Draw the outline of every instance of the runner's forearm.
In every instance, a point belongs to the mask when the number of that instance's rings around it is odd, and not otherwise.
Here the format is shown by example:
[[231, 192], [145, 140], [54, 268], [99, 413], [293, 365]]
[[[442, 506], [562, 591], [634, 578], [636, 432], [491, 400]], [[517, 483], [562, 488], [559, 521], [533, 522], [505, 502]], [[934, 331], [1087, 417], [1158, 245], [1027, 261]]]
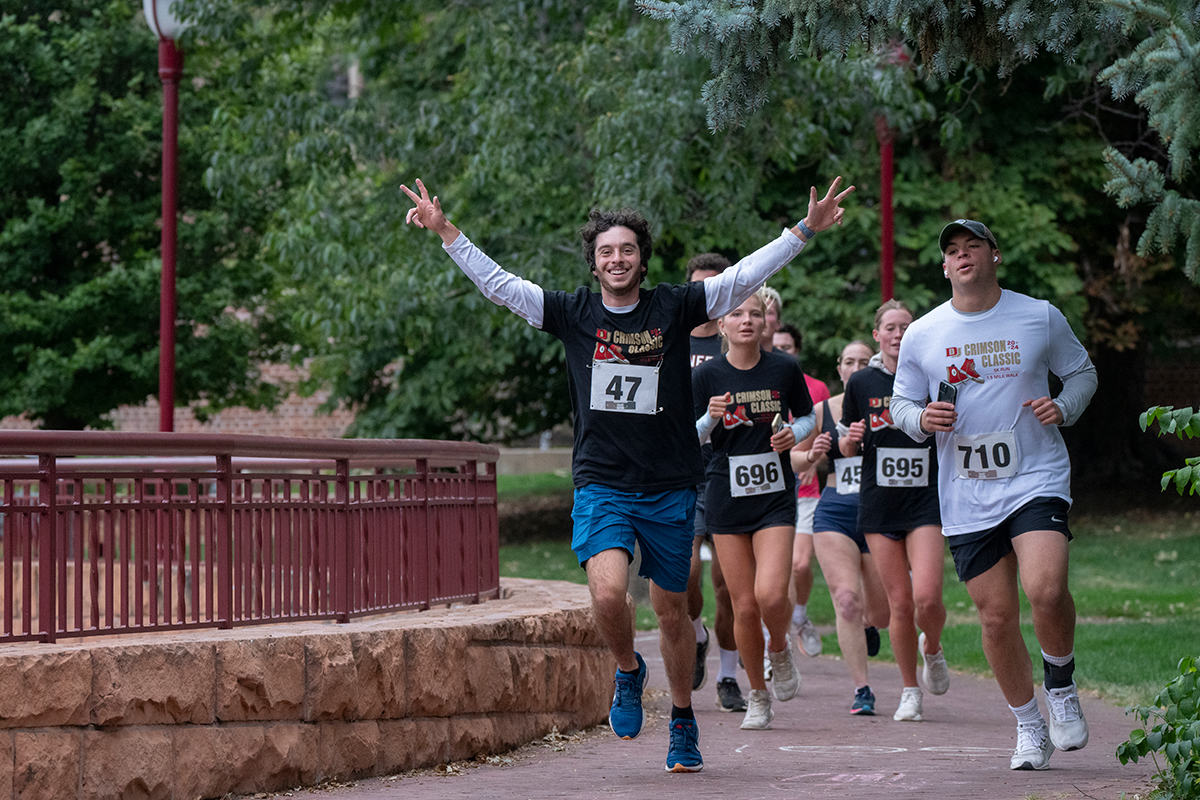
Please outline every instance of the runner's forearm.
[[719, 275], [704, 280], [706, 306], [710, 319], [715, 319], [738, 307], [764, 284], [766, 280], [793, 259], [804, 248], [805, 243], [790, 231], [786, 229], [778, 238], [748, 255]]

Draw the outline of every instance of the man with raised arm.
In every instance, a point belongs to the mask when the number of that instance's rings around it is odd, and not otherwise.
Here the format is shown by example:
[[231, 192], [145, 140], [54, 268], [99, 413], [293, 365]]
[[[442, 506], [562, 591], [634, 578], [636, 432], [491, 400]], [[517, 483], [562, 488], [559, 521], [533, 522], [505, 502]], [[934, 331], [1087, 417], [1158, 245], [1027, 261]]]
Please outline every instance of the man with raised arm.
[[[1094, 366], [1062, 314], [1047, 302], [1000, 288], [996, 271], [1003, 258], [992, 232], [980, 221], [960, 219], [945, 226], [939, 238], [945, 274], [951, 285], [953, 298], [910, 325], [901, 344], [891, 406], [892, 421], [918, 442], [936, 434], [939, 466], [938, 482], [942, 521], [958, 574], [979, 611], [985, 656], [1018, 723], [1017, 745], [1009, 765], [1016, 770], [1045, 769], [1053, 749], [1076, 750], [1088, 743], [1088, 730], [1073, 680], [1075, 608], [1068, 586], [1068, 511], [1070, 507], [1070, 461], [1058, 427], [1074, 423], [1087, 406], [1097, 386]], [[1042, 651], [1049, 726], [1037, 706], [1029, 654], [1020, 631], [1018, 578], [1031, 604], [1034, 627]], [[1060, 376], [1064, 387], [1055, 399], [1050, 398], [1048, 373]]]
[[642, 288], [653, 241], [646, 220], [628, 208], [613, 212], [593, 211], [582, 232], [584, 258], [601, 291], [581, 287], [572, 293], [545, 290], [506, 271], [475, 246], [444, 216], [440, 203], [418, 179], [416, 192], [401, 186], [414, 204], [405, 221], [438, 233], [447, 252], [487, 298], [514, 311], [532, 325], [559, 338], [564, 343], [574, 418], [573, 479], [575, 487], [573, 549], [587, 574], [597, 625], [618, 666], [609, 724], [618, 737], [636, 739], [643, 726], [642, 694], [647, 674], [646, 664], [634, 648], [633, 606], [628, 594], [628, 570], [636, 540], [642, 555], [640, 574], [651, 580], [651, 601], [660, 626], [660, 646], [672, 698], [667, 771], [696, 772], [703, 768], [691, 698], [696, 639], [688, 613], [686, 592], [692, 546], [695, 486], [703, 480], [700, 449], [694, 428], [689, 341], [690, 330], [737, 307], [801, 250], [812, 235], [842, 220], [841, 202], [854, 188], [837, 193], [839, 177], [821, 200], [812, 187], [806, 218], [720, 275], [700, 282]]

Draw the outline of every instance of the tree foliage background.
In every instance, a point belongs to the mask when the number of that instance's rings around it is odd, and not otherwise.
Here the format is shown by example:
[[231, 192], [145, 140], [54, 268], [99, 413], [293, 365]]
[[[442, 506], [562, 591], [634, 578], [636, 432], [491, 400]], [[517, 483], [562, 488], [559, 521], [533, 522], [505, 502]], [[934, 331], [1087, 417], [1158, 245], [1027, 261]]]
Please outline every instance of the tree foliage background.
[[[161, 158], [161, 98], [154, 39], [131, 3], [76, 0], [45, 4], [0, 0], [0, 203], [0, 348], [7, 355], [0, 369], [0, 416], [24, 414], [47, 428], [105, 427], [105, 414], [123, 403], [141, 403], [158, 388], [160, 162]], [[263, 311], [274, 273], [254, 257], [269, 210], [253, 203], [220, 203], [197, 181], [220, 133], [211, 115], [233, 98], [213, 87], [226, 81], [219, 64], [226, 52], [216, 48], [189, 60], [189, 83], [181, 93], [180, 188], [181, 221], [178, 246], [177, 395], [181, 402], [195, 402], [200, 413], [229, 404], [261, 405], [272, 400], [275, 389], [258, 381], [258, 361], [274, 356], [284, 335]]]
[[[1104, 464], [1121, 464], [1136, 448], [1141, 375], [1151, 345], [1191, 338], [1197, 292], [1160, 246], [1185, 240], [1151, 218], [1157, 208], [1181, 226], [1192, 197], [1186, 123], [1170, 138], [1157, 119], [1184, 96], [1194, 12], [1167, 6], [1168, 25], [1142, 4], [1065, 1], [1051, 20], [1039, 4], [982, 3], [769, 1], [654, 3], [523, 0], [381, 3], [374, 0], [314, 0], [298, 3], [185, 0], [199, 24], [185, 39], [188, 78], [203, 84], [184, 91], [192, 213], [211, 222], [212, 237], [193, 243], [194, 280], [215, 281], [209, 310], [251, 309], [240, 370], [272, 347], [313, 368], [309, 389], [324, 385], [358, 413], [354, 435], [512, 439], [568, 419], [566, 379], [557, 342], [482, 298], [443, 252], [436, 235], [402, 225], [409, 203], [397, 188], [421, 176], [462, 230], [505, 267], [554, 290], [588, 282], [576, 232], [592, 206], [634, 205], [651, 219], [657, 241], [649, 281], [681, 280], [689, 256], [714, 249], [738, 258], [804, 215], [809, 187], [842, 174], [857, 185], [843, 228], [821, 235], [790, 268], [771, 281], [785, 299], [784, 317], [804, 330], [807, 371], [831, 379], [834, 355], [848, 339], [866, 337], [879, 294], [879, 132], [895, 137], [896, 294], [922, 312], [948, 297], [935, 240], [944, 221], [963, 215], [986, 218], [1005, 250], [1003, 284], [1058, 304], [1091, 349], [1105, 387], [1088, 418], [1103, 420]], [[131, 59], [140, 104], [155, 102], [151, 48]], [[150, 141], [158, 118], [142, 112], [137, 136]], [[48, 209], [64, 202], [53, 185], [40, 194]], [[157, 195], [151, 179], [142, 206], [152, 215]], [[155, 149], [138, 150], [150, 176]], [[154, 249], [143, 228], [136, 253]], [[1137, 250], [1148, 229], [1157, 245]], [[1172, 46], [1185, 56], [1162, 60]]]

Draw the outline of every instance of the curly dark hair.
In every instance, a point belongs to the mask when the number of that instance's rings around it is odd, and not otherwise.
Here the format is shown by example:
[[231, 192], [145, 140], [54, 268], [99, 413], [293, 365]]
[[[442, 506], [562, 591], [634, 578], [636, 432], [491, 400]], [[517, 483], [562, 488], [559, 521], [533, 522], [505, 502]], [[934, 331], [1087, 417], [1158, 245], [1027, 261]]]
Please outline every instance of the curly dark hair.
[[697, 255], [690, 259], [686, 265], [686, 281], [690, 282], [695, 272], [700, 271], [711, 271], [719, 274], [732, 265], [729, 259], [719, 253], [711, 252]]
[[583, 254], [589, 269], [594, 273], [596, 264], [595, 259], [595, 242], [598, 235], [614, 227], [624, 227], [634, 232], [640, 252], [642, 279], [645, 277], [652, 252], [652, 238], [648, 221], [639, 213], [626, 207], [613, 211], [594, 209], [590, 212], [588, 221], [580, 230]]

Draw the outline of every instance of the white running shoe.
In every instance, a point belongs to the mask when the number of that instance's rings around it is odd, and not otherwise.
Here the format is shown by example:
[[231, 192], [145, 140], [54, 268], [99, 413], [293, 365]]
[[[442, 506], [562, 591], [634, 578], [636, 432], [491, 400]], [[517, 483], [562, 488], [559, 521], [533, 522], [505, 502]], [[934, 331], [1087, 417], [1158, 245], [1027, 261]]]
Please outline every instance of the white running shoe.
[[1050, 740], [1048, 728], [1044, 721], [1040, 720], [1034, 723], [1018, 723], [1017, 746], [1009, 764], [1012, 770], [1039, 770], [1046, 769], [1054, 747]]
[[922, 683], [933, 695], [941, 695], [946, 693], [949, 687], [950, 679], [950, 673], [942, 648], [935, 654], [927, 654], [925, 650], [926, 637], [924, 631], [919, 635], [918, 648], [923, 660], [923, 666], [921, 675]]
[[905, 687], [902, 692], [899, 705], [893, 717], [894, 721], [922, 721], [922, 693], [919, 688], [911, 687]]
[[772, 682], [776, 699], [782, 702], [792, 699], [797, 693], [800, 687], [800, 675], [795, 663], [790, 637], [785, 637], [785, 649], [780, 652], [769, 652], [769, 659], [771, 663], [773, 676]]
[[769, 690], [753, 690], [749, 691], [747, 710], [740, 727], [747, 730], [768, 730], [774, 717]]
[[1079, 750], [1087, 744], [1089, 736], [1087, 723], [1082, 712], [1076, 686], [1074, 682], [1070, 686], [1057, 689], [1043, 689], [1049, 711], [1049, 738], [1055, 748], [1065, 751]]
[[804, 654], [810, 657], [814, 657], [820, 654], [823, 648], [821, 636], [810, 619], [806, 618], [800, 626], [793, 626], [793, 633], [796, 637]]

